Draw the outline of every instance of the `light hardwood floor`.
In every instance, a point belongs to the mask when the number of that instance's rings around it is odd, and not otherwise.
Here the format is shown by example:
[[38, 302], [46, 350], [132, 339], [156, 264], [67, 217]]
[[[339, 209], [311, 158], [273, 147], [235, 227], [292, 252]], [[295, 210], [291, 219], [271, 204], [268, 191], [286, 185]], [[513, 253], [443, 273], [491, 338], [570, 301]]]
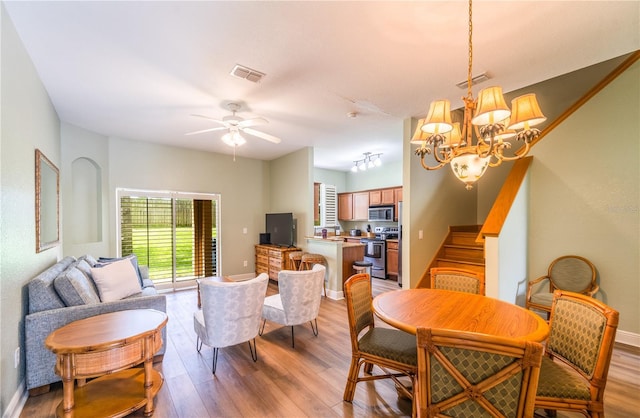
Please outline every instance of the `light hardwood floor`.
[[[403, 417], [412, 415], [410, 401], [399, 398], [391, 381], [362, 382], [357, 385], [354, 403], [347, 403], [342, 400], [351, 354], [345, 302], [322, 299], [319, 321], [319, 337], [314, 337], [309, 326], [297, 326], [295, 330], [295, 350], [290, 345], [290, 328], [267, 323], [264, 336], [257, 337], [258, 363], [252, 362], [247, 343], [220, 350], [216, 375], [212, 375], [212, 349], [204, 346], [200, 355], [196, 351], [192, 317], [196, 307], [196, 290], [185, 290], [167, 294], [168, 316], [168, 346], [163, 362], [154, 366], [164, 374], [165, 382], [157, 396], [154, 417], [373, 417]], [[615, 347], [605, 398], [605, 409], [608, 418], [640, 417], [640, 350]], [[55, 384], [49, 393], [29, 398], [20, 417], [55, 417], [55, 409], [62, 397], [61, 384]], [[384, 291], [399, 289], [396, 282], [374, 279], [374, 296]], [[581, 417], [580, 414], [559, 412], [558, 418]], [[276, 284], [270, 283], [268, 294], [277, 292]], [[142, 409], [131, 415], [142, 418]]]

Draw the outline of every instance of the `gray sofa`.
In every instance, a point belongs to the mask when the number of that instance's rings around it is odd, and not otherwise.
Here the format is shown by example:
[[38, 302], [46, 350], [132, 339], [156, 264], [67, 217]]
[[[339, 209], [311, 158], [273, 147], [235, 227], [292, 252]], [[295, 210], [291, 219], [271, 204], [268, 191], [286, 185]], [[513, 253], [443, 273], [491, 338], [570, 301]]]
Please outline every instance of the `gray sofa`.
[[[97, 262], [93, 257], [86, 255], [77, 259], [73, 257], [66, 257], [32, 279], [27, 283], [28, 299], [28, 313], [25, 318], [26, 387], [32, 395], [47, 391], [50, 384], [61, 380], [55, 372], [56, 356], [44, 346], [44, 341], [51, 332], [73, 321], [105, 313], [133, 309], [154, 309], [166, 312], [166, 297], [158, 293], [152, 281], [148, 279], [148, 271], [145, 267], [137, 268], [137, 260], [133, 258], [140, 282], [140, 292], [120, 300], [102, 302], [91, 276], [91, 267], [96, 266]], [[160, 360], [166, 348], [166, 327], [162, 330], [163, 346], [156, 355]]]

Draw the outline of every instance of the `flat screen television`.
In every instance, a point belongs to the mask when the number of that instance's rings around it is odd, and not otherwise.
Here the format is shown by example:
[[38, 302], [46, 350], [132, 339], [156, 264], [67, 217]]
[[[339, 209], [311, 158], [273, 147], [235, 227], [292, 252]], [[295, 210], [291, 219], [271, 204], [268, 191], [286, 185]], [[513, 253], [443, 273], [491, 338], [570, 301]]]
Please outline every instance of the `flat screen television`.
[[270, 244], [286, 247], [290, 247], [293, 246], [294, 240], [294, 230], [293, 217], [292, 213], [266, 213], [266, 231], [270, 236]]

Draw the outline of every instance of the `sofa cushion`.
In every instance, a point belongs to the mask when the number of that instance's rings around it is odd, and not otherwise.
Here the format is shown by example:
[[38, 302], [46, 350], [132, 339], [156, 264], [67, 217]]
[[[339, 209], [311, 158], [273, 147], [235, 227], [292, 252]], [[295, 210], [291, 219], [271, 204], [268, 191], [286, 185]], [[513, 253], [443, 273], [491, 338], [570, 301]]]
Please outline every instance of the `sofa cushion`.
[[97, 262], [97, 260], [92, 256], [88, 254], [86, 254], [78, 258], [78, 260], [82, 260], [86, 261], [92, 268]]
[[42, 311], [65, 307], [64, 303], [57, 293], [54, 286], [54, 280], [61, 273], [71, 264], [77, 260], [73, 257], [69, 256], [64, 258], [29, 281], [28, 286], [29, 308], [28, 306], [29, 313], [34, 313]]
[[92, 281], [78, 268], [77, 263], [69, 268], [54, 280], [54, 286], [56, 291], [66, 306], [75, 306], [89, 304], [100, 303], [100, 299]]
[[131, 254], [124, 257], [116, 258], [103, 257], [99, 257], [98, 261], [92, 266], [96, 267], [103, 266], [106, 264], [112, 263], [116, 261], [129, 260], [133, 266], [138, 278], [139, 283], [142, 288], [143, 284], [143, 278], [140, 271], [138, 264], [137, 256], [135, 254]]
[[93, 280], [98, 290], [99, 295], [102, 302], [108, 302], [122, 299], [128, 296], [141, 292], [142, 288], [137, 273], [129, 259], [125, 259], [102, 265], [99, 262], [91, 271]]
[[90, 279], [92, 279], [91, 276], [91, 269], [92, 265], [91, 265], [84, 259], [80, 259], [75, 263], [75, 267], [81, 271], [83, 273]]

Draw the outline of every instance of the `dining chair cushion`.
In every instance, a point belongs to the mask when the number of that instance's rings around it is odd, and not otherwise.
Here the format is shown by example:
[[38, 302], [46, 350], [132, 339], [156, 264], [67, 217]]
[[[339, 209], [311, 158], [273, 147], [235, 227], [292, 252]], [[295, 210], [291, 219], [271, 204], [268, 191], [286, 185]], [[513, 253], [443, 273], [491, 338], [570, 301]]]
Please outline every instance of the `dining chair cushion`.
[[589, 379], [593, 376], [601, 347], [605, 329], [608, 319], [600, 312], [593, 308], [586, 307], [578, 302], [571, 300], [563, 300], [556, 304], [554, 314], [555, 320], [552, 326], [554, 331], [549, 334], [548, 349], [557, 356], [566, 360], [582, 371]]
[[545, 378], [539, 380], [537, 392], [537, 396], [559, 398], [577, 399], [590, 400], [589, 384], [578, 375], [572, 372], [567, 367], [555, 362], [546, 356], [542, 358], [541, 370], [541, 374]]
[[461, 291], [475, 294], [479, 293], [479, 284], [478, 280], [471, 277], [456, 275], [441, 274], [435, 277], [435, 288], [439, 289], [448, 290]]
[[402, 363], [412, 365], [417, 365], [416, 346], [416, 340], [414, 335], [396, 329], [382, 328], [372, 328], [359, 339], [359, 345], [360, 351], [377, 356], [393, 360]]
[[546, 306], [550, 308], [552, 304], [553, 298], [553, 293], [538, 293], [536, 294], [532, 294], [530, 300], [530, 302], [535, 304], [540, 305]]

